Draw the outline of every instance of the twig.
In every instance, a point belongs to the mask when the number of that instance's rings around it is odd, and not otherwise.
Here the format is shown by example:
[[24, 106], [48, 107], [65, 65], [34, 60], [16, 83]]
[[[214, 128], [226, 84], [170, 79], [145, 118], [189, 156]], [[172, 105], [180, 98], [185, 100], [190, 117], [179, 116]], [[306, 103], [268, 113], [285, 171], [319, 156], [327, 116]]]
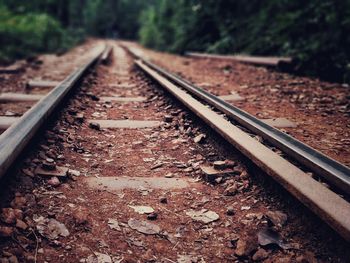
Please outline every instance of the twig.
[[171, 260], [167, 258], [163, 258], [166, 260], [172, 263], [176, 263], [176, 262]]
[[37, 261], [37, 257], [39, 244], [38, 238], [34, 230], [32, 228], [32, 233], [33, 233], [36, 239], [36, 247], [34, 259], [34, 263], [38, 262]]

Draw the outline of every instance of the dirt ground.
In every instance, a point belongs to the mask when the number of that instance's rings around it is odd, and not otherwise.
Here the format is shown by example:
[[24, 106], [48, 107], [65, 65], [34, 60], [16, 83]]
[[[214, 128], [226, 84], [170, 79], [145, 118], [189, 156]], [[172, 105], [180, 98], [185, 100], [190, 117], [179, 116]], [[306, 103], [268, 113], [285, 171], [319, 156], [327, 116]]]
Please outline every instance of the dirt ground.
[[[131, 58], [116, 42], [112, 42], [114, 49], [109, 65], [101, 65], [91, 74], [87, 76], [81, 85], [30, 146], [5, 179], [0, 193], [2, 212], [0, 216], [0, 262], [179, 262], [350, 262], [349, 245], [278, 185], [231, 147], [174, 99], [135, 68]], [[349, 99], [348, 88], [307, 78], [296, 77], [261, 68], [230, 62], [191, 59], [143, 50], [158, 63], [218, 95], [226, 95], [235, 90], [245, 99], [234, 104], [261, 118], [285, 117], [297, 123], [299, 127], [285, 129], [291, 134], [340, 161], [349, 164]], [[80, 63], [83, 56], [97, 41], [93, 40], [60, 57], [50, 56], [50, 60], [43, 60], [35, 71], [27, 71], [20, 76], [0, 80], [1, 91], [21, 92], [24, 79], [40, 78], [58, 81]], [[132, 129], [111, 129], [89, 124], [88, 120], [137, 120], [158, 121], [160, 125], [155, 127]], [[201, 167], [226, 160], [230, 170], [229, 174], [206, 179]], [[57, 166], [68, 168], [68, 172], [60, 177], [40, 176], [36, 169], [53, 161]], [[104, 102], [103, 96], [117, 96], [125, 98], [142, 97], [146, 100], [135, 102]], [[2, 112], [8, 110], [9, 105], [1, 105]], [[69, 65], [58, 66], [63, 61], [71, 61]], [[49, 75], [54, 66], [58, 74]]]

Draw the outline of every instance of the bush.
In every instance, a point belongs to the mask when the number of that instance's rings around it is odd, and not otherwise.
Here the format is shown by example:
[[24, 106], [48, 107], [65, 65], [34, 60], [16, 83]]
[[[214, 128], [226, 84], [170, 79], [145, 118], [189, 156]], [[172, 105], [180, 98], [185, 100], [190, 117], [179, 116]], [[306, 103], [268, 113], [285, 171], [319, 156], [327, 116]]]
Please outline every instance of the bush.
[[4, 7], [0, 7], [0, 43], [1, 47], [0, 56], [0, 61], [1, 61], [6, 63], [18, 58], [23, 58], [44, 52], [54, 52], [58, 50], [66, 49], [76, 41], [76, 39], [69, 38], [67, 32], [63, 29], [58, 21], [45, 14], [24, 14], [20, 15], [14, 14]]
[[300, 0], [270, 0], [266, 1], [254, 0], [249, 1], [241, 0], [177, 0], [171, 1], [159, 0], [155, 5], [144, 12], [140, 32], [140, 39], [142, 43], [149, 47], [180, 53], [188, 50], [227, 54], [238, 53], [245, 53], [254, 55], [281, 56], [291, 56], [297, 58], [299, 62], [297, 69], [299, 73], [317, 76], [333, 81], [349, 81], [350, 75], [350, 0], [312, 0], [308, 1]]

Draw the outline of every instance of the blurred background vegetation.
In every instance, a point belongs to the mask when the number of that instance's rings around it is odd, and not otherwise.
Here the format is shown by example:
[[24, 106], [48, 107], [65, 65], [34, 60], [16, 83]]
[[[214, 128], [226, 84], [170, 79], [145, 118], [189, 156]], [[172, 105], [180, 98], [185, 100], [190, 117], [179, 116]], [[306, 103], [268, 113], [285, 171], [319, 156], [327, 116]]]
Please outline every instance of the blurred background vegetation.
[[60, 52], [83, 40], [87, 36], [122, 38], [139, 40], [146, 46], [160, 50], [181, 53], [188, 50], [223, 54], [244, 53], [255, 55], [290, 56], [298, 59], [297, 69], [299, 73], [317, 76], [331, 81], [350, 82], [350, 0], [265, 0], [141, 0], [33, 0], [29, 1], [9, 0], [0, 0], [0, 58], [2, 62], [42, 52]]

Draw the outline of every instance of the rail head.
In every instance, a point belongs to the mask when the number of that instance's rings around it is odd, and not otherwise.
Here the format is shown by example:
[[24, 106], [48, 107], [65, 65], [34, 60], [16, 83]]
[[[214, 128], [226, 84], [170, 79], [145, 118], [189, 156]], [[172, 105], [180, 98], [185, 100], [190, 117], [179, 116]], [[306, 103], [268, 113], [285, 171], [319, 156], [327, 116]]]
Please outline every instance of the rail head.
[[212, 54], [193, 52], [186, 52], [185, 55], [189, 57], [198, 58], [211, 59], [230, 60], [249, 64], [266, 66], [271, 67], [277, 67], [283, 69], [285, 69], [292, 68], [295, 63], [295, 59], [294, 59], [290, 57], [275, 57], [259, 56], [237, 55], [228, 55]]

